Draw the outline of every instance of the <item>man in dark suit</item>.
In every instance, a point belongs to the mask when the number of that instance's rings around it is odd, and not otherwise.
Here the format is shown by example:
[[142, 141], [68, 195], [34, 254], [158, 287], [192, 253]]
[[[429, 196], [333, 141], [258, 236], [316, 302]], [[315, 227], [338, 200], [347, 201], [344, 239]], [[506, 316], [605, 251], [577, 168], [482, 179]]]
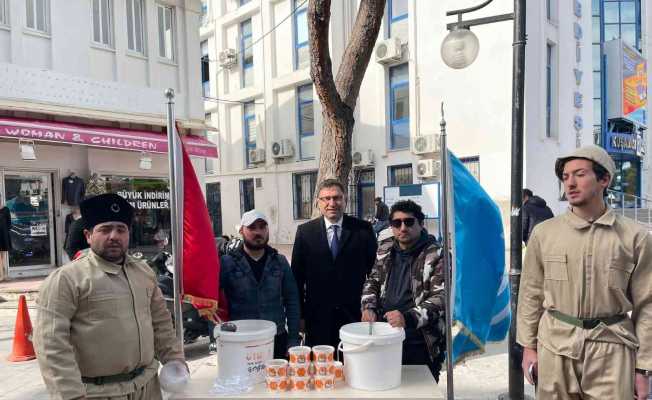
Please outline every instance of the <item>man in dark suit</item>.
[[363, 284], [375, 261], [377, 245], [371, 223], [343, 214], [347, 201], [343, 185], [335, 179], [327, 179], [320, 183], [318, 190], [318, 206], [322, 216], [299, 226], [295, 238], [292, 257], [292, 269], [298, 286], [302, 320], [305, 324], [306, 345], [326, 344], [336, 346], [339, 341], [339, 329], [346, 324], [360, 321], [361, 315], [360, 303]]

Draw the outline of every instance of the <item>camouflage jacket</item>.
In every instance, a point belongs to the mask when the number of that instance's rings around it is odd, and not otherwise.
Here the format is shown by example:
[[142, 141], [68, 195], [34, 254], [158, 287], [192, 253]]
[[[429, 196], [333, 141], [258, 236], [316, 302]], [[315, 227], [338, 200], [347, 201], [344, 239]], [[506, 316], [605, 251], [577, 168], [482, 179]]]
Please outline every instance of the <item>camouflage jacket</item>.
[[[412, 293], [415, 306], [407, 312], [406, 319], [413, 318], [416, 322], [416, 328], [422, 332], [432, 360], [440, 360], [445, 350], [445, 320], [444, 315], [445, 309], [443, 261], [441, 255], [441, 249], [431, 235], [425, 248], [411, 261]], [[385, 298], [387, 281], [394, 259], [394, 237], [382, 241], [379, 245], [375, 264], [363, 287], [362, 298], [362, 310], [370, 309], [375, 311], [381, 308]]]

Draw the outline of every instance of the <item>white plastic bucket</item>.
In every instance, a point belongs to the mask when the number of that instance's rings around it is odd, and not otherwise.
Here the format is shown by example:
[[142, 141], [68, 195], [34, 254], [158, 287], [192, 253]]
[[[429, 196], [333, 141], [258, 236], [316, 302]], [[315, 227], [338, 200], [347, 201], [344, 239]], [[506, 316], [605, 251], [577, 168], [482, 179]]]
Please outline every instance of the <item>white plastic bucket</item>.
[[236, 325], [236, 332], [221, 331], [219, 325], [215, 329], [215, 336], [217, 340], [218, 374], [218, 379], [223, 382], [232, 380], [249, 378], [255, 383], [261, 383], [265, 381], [265, 365], [266, 361], [273, 359], [274, 339], [277, 329], [275, 322], [263, 320], [238, 320], [230, 322]]
[[370, 391], [378, 391], [391, 389], [399, 386], [401, 382], [402, 356], [402, 343], [405, 338], [405, 331], [401, 328], [395, 328], [385, 322], [376, 322], [372, 324], [372, 335], [369, 335], [369, 322], [361, 322], [343, 325], [339, 332], [341, 342], [337, 348], [344, 353], [344, 375], [347, 382], [352, 388]]

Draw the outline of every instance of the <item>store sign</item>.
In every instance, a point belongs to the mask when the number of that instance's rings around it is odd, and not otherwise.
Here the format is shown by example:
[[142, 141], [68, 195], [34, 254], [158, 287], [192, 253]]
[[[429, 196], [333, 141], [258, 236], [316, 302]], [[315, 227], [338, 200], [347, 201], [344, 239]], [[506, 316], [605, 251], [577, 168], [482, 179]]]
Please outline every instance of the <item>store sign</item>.
[[[0, 118], [0, 137], [61, 143], [65, 143], [123, 150], [156, 153], [167, 153], [168, 149], [167, 135], [152, 132], [76, 125], [45, 121], [37, 121], [9, 118]], [[189, 155], [214, 158], [218, 157], [216, 145], [201, 137], [188, 135], [183, 135], [182, 139], [185, 148]]]
[[138, 210], [169, 209], [169, 192], [165, 191], [118, 191], [117, 194], [126, 199], [132, 206]]
[[607, 56], [607, 90], [609, 94], [607, 105], [607, 119], [625, 119], [640, 127], [646, 127], [648, 122], [647, 98], [648, 88], [647, 61], [633, 48], [624, 43], [621, 39], [605, 42], [605, 52]]
[[641, 153], [645, 154], [644, 142], [641, 135], [623, 133], [607, 132], [607, 151], [611, 153], [615, 153], [637, 155]]
[[581, 68], [581, 63], [582, 59], [581, 54], [582, 47], [581, 42], [583, 38], [582, 21], [583, 12], [581, 0], [573, 0], [573, 13], [576, 18], [573, 24], [573, 31], [575, 42], [575, 65], [573, 71], [574, 74], [576, 87], [573, 93], [573, 103], [575, 110], [575, 114], [573, 117], [573, 127], [575, 131], [576, 143], [576, 147], [581, 147], [582, 130], [584, 126], [582, 114], [583, 106], [583, 96], [581, 92], [581, 86], [583, 74], [583, 70]]
[[31, 225], [30, 228], [30, 236], [34, 237], [41, 236], [47, 236], [47, 224], [39, 224], [35, 225]]

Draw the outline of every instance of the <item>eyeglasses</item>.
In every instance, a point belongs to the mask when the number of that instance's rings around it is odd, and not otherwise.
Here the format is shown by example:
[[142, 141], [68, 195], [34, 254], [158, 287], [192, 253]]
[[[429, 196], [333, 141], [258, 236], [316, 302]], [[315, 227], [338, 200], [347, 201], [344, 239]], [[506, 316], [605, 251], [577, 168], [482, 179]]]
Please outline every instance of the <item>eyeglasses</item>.
[[407, 217], [409, 218], [399, 219], [394, 219], [390, 221], [390, 226], [394, 228], [400, 228], [403, 223], [407, 228], [411, 227], [415, 224], [416, 220], [416, 218], [412, 217]]
[[337, 196], [329, 196], [319, 197], [319, 200], [325, 203], [327, 203], [331, 201], [337, 202], [341, 202], [343, 200], [343, 196], [339, 195], [335, 195]]

